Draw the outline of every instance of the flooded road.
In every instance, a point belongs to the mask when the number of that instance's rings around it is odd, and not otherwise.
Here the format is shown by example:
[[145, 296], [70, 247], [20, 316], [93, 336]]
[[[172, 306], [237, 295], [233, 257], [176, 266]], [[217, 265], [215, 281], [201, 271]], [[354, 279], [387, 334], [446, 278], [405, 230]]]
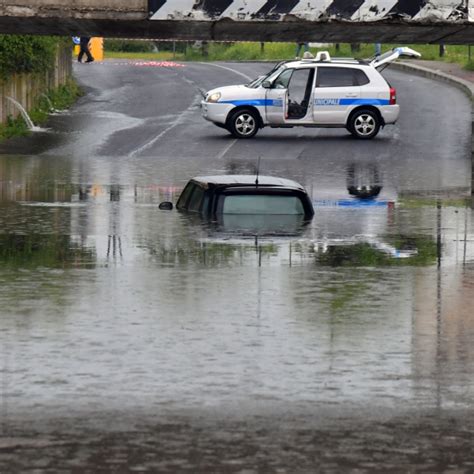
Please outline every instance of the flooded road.
[[[200, 118], [199, 91], [263, 73], [269, 65], [244, 64], [206, 65], [197, 63], [175, 68], [145, 67], [121, 61], [77, 67], [76, 74], [87, 93], [71, 111], [51, 117], [50, 131], [0, 144], [0, 471], [75, 472], [335, 472], [420, 471], [473, 472], [474, 323], [474, 219], [470, 188], [470, 105], [459, 91], [438, 83], [393, 72], [386, 73], [398, 92], [402, 113], [399, 125], [385, 128], [373, 142], [354, 141], [344, 130], [263, 130], [254, 140], [238, 141]], [[294, 178], [307, 188], [316, 209], [310, 225], [268, 223], [208, 222], [174, 211], [158, 211], [160, 201], [175, 201], [186, 181], [196, 175], [253, 173], [260, 155], [262, 174]], [[357, 201], [349, 191], [362, 184], [382, 188], [375, 202]]]

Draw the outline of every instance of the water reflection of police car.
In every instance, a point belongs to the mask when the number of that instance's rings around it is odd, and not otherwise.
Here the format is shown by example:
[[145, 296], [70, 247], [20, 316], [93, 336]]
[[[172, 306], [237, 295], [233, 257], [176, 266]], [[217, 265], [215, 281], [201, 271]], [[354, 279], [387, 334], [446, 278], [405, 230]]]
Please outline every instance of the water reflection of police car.
[[421, 55], [406, 46], [386, 52], [370, 61], [347, 59], [331, 59], [327, 52], [319, 52], [316, 58], [282, 62], [267, 74], [246, 85], [240, 85], [216, 88], [208, 92], [201, 104], [204, 117], [219, 126], [228, 129], [236, 138], [251, 138], [264, 126], [288, 128], [296, 126], [313, 127], [344, 127], [357, 138], [368, 139], [375, 137], [381, 127], [387, 124], [395, 124], [399, 115], [399, 107], [396, 102], [396, 92], [383, 77], [377, 68], [387, 65], [401, 56], [417, 57]]

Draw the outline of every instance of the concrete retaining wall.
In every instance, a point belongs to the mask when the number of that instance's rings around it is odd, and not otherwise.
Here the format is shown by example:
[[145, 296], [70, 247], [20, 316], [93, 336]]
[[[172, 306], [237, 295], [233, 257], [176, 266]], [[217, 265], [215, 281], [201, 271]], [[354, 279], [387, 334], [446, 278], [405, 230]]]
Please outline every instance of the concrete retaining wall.
[[38, 102], [42, 94], [46, 93], [48, 90], [56, 88], [66, 83], [72, 76], [72, 61], [71, 48], [65, 46], [58, 49], [54, 68], [50, 71], [44, 73], [24, 74], [17, 74], [10, 77], [4, 81], [0, 81], [0, 123], [5, 123], [9, 115], [15, 119], [20, 113], [17, 107], [16, 107], [5, 97], [11, 97], [20, 103], [27, 111], [32, 109]]

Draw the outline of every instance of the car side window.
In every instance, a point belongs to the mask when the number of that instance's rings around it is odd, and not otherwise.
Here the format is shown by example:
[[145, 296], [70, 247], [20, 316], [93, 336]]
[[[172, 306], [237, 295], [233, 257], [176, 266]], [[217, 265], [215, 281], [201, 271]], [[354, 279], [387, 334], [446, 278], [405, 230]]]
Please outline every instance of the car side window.
[[362, 70], [358, 69], [354, 69], [354, 72], [357, 85], [362, 86], [368, 84], [369, 84], [370, 81], [366, 74]]
[[188, 206], [187, 206], [189, 211], [199, 212], [201, 209], [201, 205], [205, 193], [204, 189], [199, 186], [195, 186], [193, 191], [189, 200]]
[[312, 73], [313, 69], [297, 69], [292, 76], [288, 87], [289, 91], [289, 95], [292, 101], [300, 103], [304, 100], [307, 95], [310, 95], [313, 84], [313, 80], [314, 76]]
[[185, 186], [180, 196], [176, 205], [177, 208], [186, 209], [189, 198], [191, 195], [193, 191], [196, 186], [194, 183], [190, 182]]
[[273, 88], [282, 89], [287, 89], [290, 80], [294, 70], [292, 69], [285, 69], [287, 70], [283, 71], [273, 83]]
[[317, 73], [316, 87], [348, 87], [359, 86], [358, 79], [353, 71], [360, 71], [354, 68], [334, 67], [319, 67]]

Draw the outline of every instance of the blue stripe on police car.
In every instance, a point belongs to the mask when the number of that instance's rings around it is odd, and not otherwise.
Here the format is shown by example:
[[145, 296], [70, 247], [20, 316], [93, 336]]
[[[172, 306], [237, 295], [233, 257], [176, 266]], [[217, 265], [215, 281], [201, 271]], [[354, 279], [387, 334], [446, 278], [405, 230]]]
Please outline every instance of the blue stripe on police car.
[[336, 106], [343, 105], [341, 106], [358, 105], [377, 105], [375, 106], [390, 105], [390, 100], [386, 99], [364, 98], [317, 98], [314, 102], [314, 106]]
[[231, 104], [237, 106], [241, 106], [245, 105], [252, 106], [264, 106], [283, 107], [283, 99], [242, 99], [240, 100], [226, 100], [220, 101], [217, 103]]

